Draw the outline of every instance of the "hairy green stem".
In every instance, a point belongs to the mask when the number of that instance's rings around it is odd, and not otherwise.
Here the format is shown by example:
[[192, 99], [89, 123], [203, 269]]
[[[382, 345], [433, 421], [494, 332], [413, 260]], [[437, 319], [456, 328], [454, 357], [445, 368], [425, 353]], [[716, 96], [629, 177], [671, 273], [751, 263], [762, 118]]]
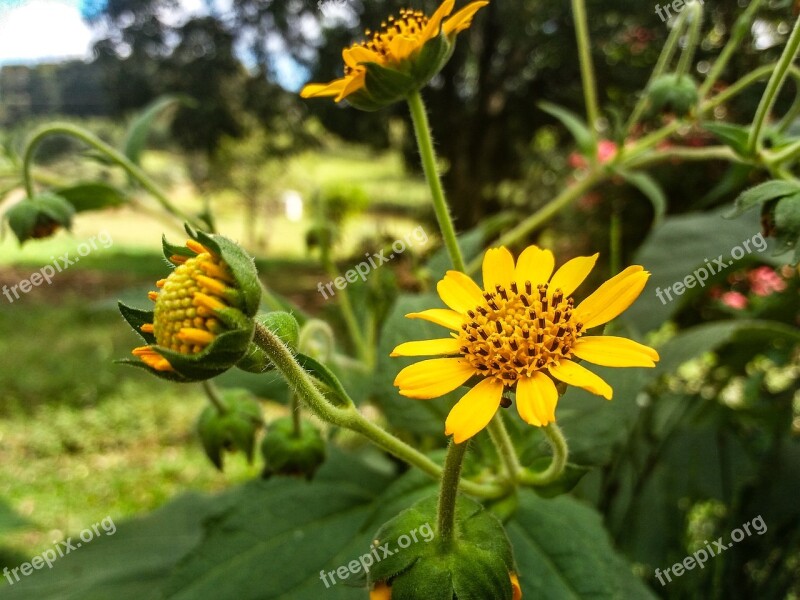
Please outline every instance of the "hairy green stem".
[[[342, 408], [332, 405], [315, 384], [312, 378], [296, 360], [288, 347], [272, 331], [257, 322], [255, 328], [254, 341], [265, 353], [286, 379], [292, 389], [316, 416], [327, 422], [360, 433], [377, 445], [393, 455], [435, 478], [442, 476], [443, 469], [428, 457], [371, 422], [358, 411], [352, 402]], [[469, 495], [486, 498], [501, 498], [506, 492], [506, 486], [491, 484], [480, 484], [473, 482], [463, 481], [462, 490]]]
[[598, 128], [599, 114], [596, 81], [591, 53], [591, 42], [589, 34], [586, 9], [584, 0], [572, 0], [572, 8], [578, 51], [587, 120], [595, 147], [593, 158], [596, 162], [597, 154]]
[[521, 469], [516, 450], [504, 424], [502, 416], [502, 411], [498, 410], [494, 417], [490, 422], [487, 429], [504, 465], [509, 481], [514, 484], [517, 480], [518, 474]]
[[452, 440], [446, 455], [438, 501], [437, 512], [437, 525], [440, 546], [447, 548], [452, 544], [455, 533], [455, 516], [459, 482], [464, 457], [467, 449], [468, 441], [458, 444]]
[[560, 429], [554, 421], [543, 428], [545, 434], [553, 452], [552, 460], [548, 468], [541, 472], [534, 472], [524, 468], [520, 475], [520, 481], [525, 484], [535, 486], [541, 486], [551, 483], [559, 478], [563, 472], [566, 466], [568, 457], [568, 448], [567, 443]]
[[430, 127], [425, 107], [419, 91], [414, 91], [407, 99], [417, 140], [421, 161], [427, 182], [431, 190], [434, 210], [441, 233], [452, 263], [455, 269], [464, 272], [465, 266], [438, 172]]
[[170, 214], [196, 227], [202, 228], [201, 224], [195, 219], [174, 206], [160, 188], [141, 168], [131, 161], [123, 154], [87, 130], [68, 123], [51, 123], [34, 131], [25, 148], [23, 158], [23, 180], [26, 192], [29, 198], [34, 196], [33, 181], [31, 173], [34, 156], [39, 144], [46, 138], [53, 135], [63, 135], [75, 138], [105, 155], [121, 167], [134, 179]]
[[765, 123], [784, 84], [790, 69], [800, 49], [800, 18], [798, 18], [783, 53], [778, 61], [759, 104], [750, 132], [748, 143], [748, 148], [753, 154], [760, 150], [762, 136]]

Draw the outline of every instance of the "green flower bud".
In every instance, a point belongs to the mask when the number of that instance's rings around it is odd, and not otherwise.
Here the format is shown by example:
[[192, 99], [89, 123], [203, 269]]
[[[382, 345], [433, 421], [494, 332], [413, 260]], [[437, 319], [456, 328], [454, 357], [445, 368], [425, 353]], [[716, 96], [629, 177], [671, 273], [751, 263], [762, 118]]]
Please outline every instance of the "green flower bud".
[[160, 377], [177, 382], [201, 381], [215, 377], [235, 365], [248, 354], [254, 330], [253, 318], [259, 306], [261, 290], [253, 260], [233, 242], [219, 235], [211, 235], [187, 229], [192, 237], [186, 244], [186, 248], [174, 246], [163, 240], [164, 255], [177, 267], [168, 277], [157, 282], [160, 291], [148, 294], [155, 303], [155, 311], [143, 311], [119, 304], [122, 315], [148, 345], [134, 349], [133, 354], [141, 360], [119, 361], [143, 368]]
[[699, 94], [696, 82], [690, 75], [667, 74], [660, 77], [653, 82], [647, 90], [651, 107], [651, 113], [655, 114], [665, 110], [672, 112], [679, 116], [683, 116], [689, 113], [699, 100]]
[[[293, 351], [297, 350], [300, 330], [299, 325], [294, 316], [286, 312], [277, 311], [259, 315], [254, 319], [259, 323], [274, 333]], [[247, 353], [236, 365], [241, 369], [253, 373], [262, 373], [275, 367], [260, 347], [251, 341]]]
[[276, 420], [269, 425], [267, 432], [261, 444], [261, 451], [265, 461], [264, 478], [275, 474], [303, 476], [310, 480], [318, 468], [325, 460], [327, 451], [325, 442], [320, 432], [313, 424], [305, 420], [301, 421], [299, 435], [295, 433], [293, 419], [289, 417], [285, 417]]
[[246, 455], [248, 462], [252, 462], [254, 451], [256, 434], [263, 424], [262, 413], [259, 403], [245, 390], [226, 390], [222, 396], [222, 402], [225, 406], [225, 411], [221, 413], [218, 407], [211, 405], [207, 406], [200, 415], [197, 425], [197, 430], [206, 454], [211, 461], [219, 470], [223, 470], [223, 451], [240, 451]]
[[800, 260], [800, 192], [765, 203], [762, 208], [761, 220], [765, 235], [773, 237], [777, 241], [774, 254], [779, 254], [794, 249], [793, 263], [797, 264]]
[[519, 600], [521, 593], [515, 571], [511, 546], [501, 522], [477, 502], [462, 496], [457, 500], [455, 520], [455, 537], [445, 546], [432, 529], [437, 520], [437, 497], [423, 499], [382, 526], [374, 537], [374, 547], [389, 544], [394, 553], [371, 566], [367, 575], [372, 597], [396, 600], [445, 599]]
[[30, 239], [42, 239], [52, 236], [58, 229], [63, 228], [69, 229], [75, 210], [72, 204], [62, 197], [52, 193], [44, 193], [18, 203], [11, 207], [4, 215], [10, 227], [21, 244]]

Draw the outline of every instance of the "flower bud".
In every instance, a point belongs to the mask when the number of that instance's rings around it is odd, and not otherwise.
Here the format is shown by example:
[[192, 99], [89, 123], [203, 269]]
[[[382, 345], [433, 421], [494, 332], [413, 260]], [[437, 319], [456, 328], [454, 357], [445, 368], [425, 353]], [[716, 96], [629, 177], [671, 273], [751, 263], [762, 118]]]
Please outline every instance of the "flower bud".
[[[433, 532], [432, 527], [437, 521], [437, 497], [421, 500], [382, 526], [375, 536], [374, 546], [389, 545], [395, 552], [371, 567], [368, 576], [372, 599], [413, 600], [424, 598], [520, 600], [521, 592], [515, 570], [511, 546], [501, 522], [478, 503], [465, 497], [459, 497], [456, 506], [454, 538], [445, 545], [435, 533], [429, 537], [420, 535], [427, 530]], [[401, 539], [411, 540], [413, 536], [417, 541], [402, 547]]]
[[[300, 330], [299, 325], [294, 316], [286, 312], [276, 311], [256, 316], [256, 321], [274, 333], [293, 351], [297, 350]], [[260, 347], [251, 341], [246, 355], [237, 363], [237, 367], [245, 371], [253, 373], [262, 373], [275, 367]]]
[[160, 377], [177, 382], [201, 381], [217, 376], [236, 364], [247, 355], [254, 330], [253, 318], [259, 306], [261, 290], [253, 260], [242, 249], [225, 237], [187, 230], [193, 238], [186, 242], [186, 248], [174, 246], [163, 240], [164, 254], [176, 267], [168, 277], [157, 282], [160, 291], [150, 292], [149, 296], [155, 303], [155, 311], [143, 311], [119, 304], [121, 314], [149, 345], [134, 349], [133, 354], [141, 360], [119, 361], [143, 368]]
[[651, 107], [651, 113], [655, 114], [664, 111], [674, 112], [677, 116], [685, 116], [696, 105], [699, 99], [699, 94], [696, 83], [690, 75], [667, 74], [660, 77], [653, 82], [647, 90]]
[[313, 424], [305, 420], [301, 421], [299, 434], [295, 432], [293, 418], [285, 417], [274, 421], [269, 425], [268, 430], [261, 444], [261, 451], [265, 461], [264, 474], [265, 478], [275, 474], [303, 476], [310, 480], [326, 458], [327, 451], [325, 442], [320, 432]]
[[263, 424], [262, 413], [259, 403], [245, 390], [230, 390], [223, 392], [221, 400], [225, 408], [224, 412], [214, 405], [207, 406], [201, 414], [197, 424], [197, 430], [206, 454], [211, 461], [219, 470], [223, 470], [222, 451], [241, 451], [247, 458], [248, 462], [252, 462], [254, 451], [256, 434]]
[[53, 193], [42, 193], [30, 199], [24, 200], [11, 207], [4, 215], [10, 227], [21, 244], [30, 239], [43, 239], [51, 236], [60, 228], [70, 228], [75, 209], [67, 200]]

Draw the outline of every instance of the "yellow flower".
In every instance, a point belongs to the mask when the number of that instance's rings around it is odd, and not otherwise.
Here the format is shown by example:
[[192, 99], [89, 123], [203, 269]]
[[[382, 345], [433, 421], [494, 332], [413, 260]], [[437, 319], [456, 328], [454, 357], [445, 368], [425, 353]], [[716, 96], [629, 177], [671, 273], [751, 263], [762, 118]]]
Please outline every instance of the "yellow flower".
[[[216, 311], [226, 308], [237, 292], [232, 286], [234, 279], [227, 266], [218, 256], [194, 240], [188, 240], [186, 246], [198, 255], [192, 258], [173, 254], [170, 260], [178, 266], [168, 277], [157, 282], [158, 292], [150, 292], [149, 297], [155, 302], [154, 321], [141, 326], [141, 332], [154, 334], [157, 345], [181, 354], [199, 354], [221, 333], [227, 329], [217, 316]], [[157, 371], [173, 371], [169, 361], [150, 346], [143, 346], [133, 350], [132, 354]]]
[[346, 98], [356, 107], [371, 110], [393, 103], [425, 85], [444, 65], [450, 57], [457, 34], [470, 26], [475, 13], [489, 2], [484, 0], [472, 2], [450, 17], [455, 4], [454, 0], [445, 0], [430, 18], [420, 11], [402, 9], [398, 17], [389, 17], [388, 22], [382, 22], [380, 30], [374, 33], [366, 31], [368, 39], [343, 50], [344, 77], [324, 84], [312, 83], [305, 86], [301, 92], [302, 98], [333, 97], [338, 102]]
[[458, 271], [448, 271], [437, 287], [438, 293], [449, 309], [432, 309], [406, 316], [427, 320], [452, 330], [451, 337], [403, 343], [393, 350], [392, 356], [445, 355], [408, 366], [399, 373], [394, 382], [404, 397], [430, 399], [449, 393], [474, 376], [482, 378], [452, 409], [446, 421], [445, 431], [458, 444], [473, 436], [488, 424], [503, 401], [504, 391], [514, 390], [519, 414], [524, 421], [535, 426], [543, 426], [555, 421], [555, 410], [558, 397], [556, 381], [577, 386], [610, 400], [613, 389], [603, 380], [574, 360], [581, 359], [598, 365], [616, 367], [653, 367], [659, 356], [655, 350], [626, 338], [586, 335], [587, 330], [607, 323], [629, 307], [642, 291], [650, 274], [640, 266], [631, 266], [607, 281], [576, 306], [572, 295], [594, 266], [598, 255], [573, 258], [554, 273], [554, 257], [550, 251], [531, 246], [522, 252], [515, 264], [512, 254], [504, 247], [487, 250], [483, 262], [484, 291], [468, 276]]

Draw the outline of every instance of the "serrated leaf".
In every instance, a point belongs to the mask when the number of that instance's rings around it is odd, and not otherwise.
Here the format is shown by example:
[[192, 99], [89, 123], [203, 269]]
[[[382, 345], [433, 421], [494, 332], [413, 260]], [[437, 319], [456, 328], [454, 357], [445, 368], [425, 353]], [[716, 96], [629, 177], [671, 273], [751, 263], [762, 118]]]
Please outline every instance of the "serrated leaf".
[[138, 165], [151, 128], [157, 117], [167, 109], [178, 104], [189, 105], [186, 96], [170, 95], [157, 98], [141, 111], [129, 126], [123, 144], [123, 152], [128, 159]]
[[800, 193], [800, 187], [797, 183], [780, 180], [771, 180], [751, 188], [742, 193], [735, 201], [735, 209], [726, 215], [726, 218], [735, 218], [754, 207], [769, 201], [790, 195], [796, 194]]
[[580, 152], [586, 156], [593, 156], [596, 152], [596, 147], [595, 140], [588, 126], [585, 122], [572, 112], [557, 105], [547, 102], [540, 102], [537, 106], [542, 110], [560, 121], [570, 132], [575, 140]]
[[654, 218], [653, 227], [661, 225], [665, 217], [667, 209], [667, 198], [660, 186], [652, 177], [645, 173], [627, 171], [623, 169], [615, 169], [614, 172], [621, 176], [624, 180], [642, 192], [650, 201], [654, 210]]
[[85, 182], [55, 190], [55, 193], [64, 198], [74, 206], [76, 212], [80, 212], [120, 206], [127, 202], [127, 197], [123, 191], [109, 184], [101, 182]]

